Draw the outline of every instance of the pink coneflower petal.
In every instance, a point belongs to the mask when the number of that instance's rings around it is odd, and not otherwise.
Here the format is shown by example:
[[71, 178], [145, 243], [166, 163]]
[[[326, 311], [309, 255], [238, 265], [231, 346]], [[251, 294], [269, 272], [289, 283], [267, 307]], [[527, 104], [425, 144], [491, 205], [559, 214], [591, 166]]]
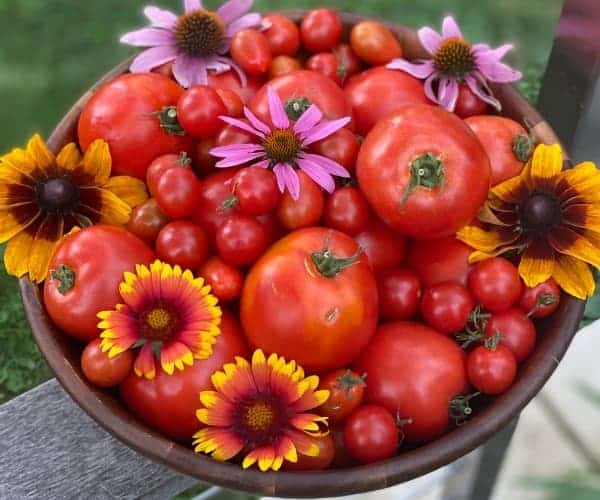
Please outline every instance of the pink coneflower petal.
[[249, 11], [252, 6], [252, 0], [229, 0], [219, 7], [217, 11], [217, 15], [227, 24], [228, 24], [241, 17]]
[[259, 144], [252, 143], [250, 144], [234, 144], [212, 148], [210, 151], [211, 155], [224, 158], [226, 157], [239, 155], [244, 154], [251, 154], [258, 151], [264, 151], [264, 147]]
[[429, 27], [424, 27], [417, 30], [418, 37], [423, 47], [432, 55], [434, 54], [442, 40], [442, 38], [436, 31]]
[[172, 31], [160, 28], [153, 27], [151, 28], [145, 28], [127, 33], [121, 37], [120, 42], [139, 47], [152, 47], [166, 45], [175, 45], [175, 39]]
[[[280, 175], [284, 183], [293, 200], [297, 200], [299, 198], [300, 188], [300, 183], [298, 175], [295, 169], [289, 165], [285, 164], [279, 164], [274, 167], [273, 171], [276, 176]], [[275, 168], [276, 170], [279, 166], [278, 172], [275, 174]]]
[[184, 0], [184, 7], [185, 13], [188, 13], [202, 9], [203, 9], [203, 3], [199, 0]]
[[261, 168], [269, 168], [271, 164], [271, 161], [267, 159], [256, 162], [251, 166], [253, 166]]
[[442, 38], [458, 38], [462, 39], [464, 38], [460, 29], [455, 19], [451, 15], [444, 18], [442, 25]]
[[512, 44], [505, 44], [501, 46], [494, 49], [485, 44], [477, 44], [472, 46], [472, 51], [477, 61], [481, 58], [494, 60], [499, 61], [514, 47]]
[[264, 138], [265, 134], [261, 131], [257, 130], [249, 124], [241, 120], [226, 116], [220, 116], [219, 118], [223, 121], [236, 127], [246, 131], [250, 133], [259, 137]]
[[312, 179], [317, 184], [331, 194], [335, 189], [335, 182], [332, 176], [325, 171], [319, 164], [304, 157], [297, 160], [298, 165], [302, 171]]
[[229, 24], [226, 29], [226, 37], [233, 37], [234, 34], [243, 29], [258, 27], [261, 23], [262, 17], [259, 13], [250, 13], [243, 16]]
[[215, 164], [215, 167], [224, 168], [242, 165], [251, 161], [259, 158], [265, 155], [263, 151], [258, 151], [253, 153], [242, 153], [235, 155], [229, 155]]
[[458, 97], [459, 93], [459, 86], [456, 80], [446, 78], [442, 78], [440, 81], [438, 91], [438, 96], [439, 104], [446, 109], [450, 111], [454, 111]]
[[244, 107], [243, 111], [245, 116], [253, 127], [259, 131], [265, 134], [270, 133], [270, 128], [255, 115], [248, 107]]
[[189, 56], [184, 54], [180, 54], [175, 60], [172, 69], [173, 74], [178, 82], [184, 87], [189, 88], [192, 84], [192, 82], [195, 78], [193, 71], [194, 70], [193, 66], [194, 60]]
[[350, 173], [343, 166], [332, 160], [324, 156], [319, 155], [310, 153], [304, 153], [299, 157], [302, 158], [307, 159], [319, 165], [329, 174], [341, 177], [350, 178]]
[[138, 55], [133, 61], [130, 67], [130, 71], [133, 73], [143, 72], [147, 72], [156, 67], [176, 59], [178, 53], [176, 48], [173, 46], [160, 46], [158, 47], [153, 47], [145, 50]]
[[[230, 59], [225, 57], [221, 57], [220, 60], [227, 63], [231, 68], [235, 71], [239, 78], [241, 87], [246, 87], [247, 85], [247, 78], [244, 71], [235, 63]], [[228, 47], [227, 50], [229, 50]]]
[[426, 61], [412, 63], [403, 59], [394, 59], [386, 67], [389, 69], [395, 69], [404, 71], [420, 79], [424, 79], [427, 78], [435, 72], [435, 67], [432, 60], [424, 60]]
[[307, 110], [302, 114], [296, 122], [293, 127], [294, 132], [298, 134], [303, 134], [314, 127], [323, 118], [323, 114], [317, 105], [311, 104]]
[[285, 181], [284, 176], [282, 172], [282, 166], [283, 165], [279, 164], [274, 166], [273, 170], [273, 174], [275, 175], [279, 191], [282, 193], [285, 191], [286, 184]]
[[310, 130], [303, 134], [303, 145], [309, 145], [322, 139], [334, 133], [345, 126], [352, 120], [349, 116], [335, 120], [325, 121], [315, 126]]
[[439, 101], [438, 100], [437, 96], [433, 90], [433, 83], [437, 78], [437, 74], [434, 73], [427, 78], [424, 83], [424, 89], [426, 97], [432, 101], [437, 103]]
[[212, 70], [216, 74], [220, 74], [230, 70], [231, 68], [229, 64], [222, 58], [218, 56], [213, 56], [205, 59], [205, 63], [208, 70]]
[[271, 85], [267, 86], [268, 103], [270, 115], [272, 121], [275, 127], [280, 129], [284, 129], [288, 128], [290, 124], [289, 119], [286, 113], [281, 100]]
[[507, 65], [498, 61], [481, 57], [478, 61], [478, 69], [483, 76], [485, 78], [490, 81], [500, 83], [509, 83], [520, 79], [523, 75], [518, 71], [511, 68]]
[[175, 25], [178, 19], [176, 15], [168, 10], [164, 10], [154, 6], [147, 6], [143, 11], [144, 15], [149, 19], [153, 26], [168, 29], [172, 29]]
[[484, 80], [478, 79], [473, 76], [469, 75], [465, 77], [465, 82], [473, 93], [485, 102], [489, 104], [498, 110], [501, 110], [501, 105], [499, 101], [492, 95]]

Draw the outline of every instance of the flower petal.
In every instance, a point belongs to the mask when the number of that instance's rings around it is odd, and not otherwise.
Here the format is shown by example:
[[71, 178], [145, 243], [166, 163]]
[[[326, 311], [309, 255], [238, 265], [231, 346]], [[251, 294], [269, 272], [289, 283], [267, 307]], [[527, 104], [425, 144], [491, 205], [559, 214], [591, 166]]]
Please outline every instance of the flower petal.
[[290, 429], [285, 431], [284, 431], [287, 436], [293, 443], [298, 453], [308, 456], [314, 457], [319, 456], [320, 451], [319, 446], [315, 443], [315, 438], [296, 430]]
[[483, 56], [479, 56], [477, 59], [477, 68], [487, 80], [498, 83], [509, 83], [522, 79], [522, 73], [519, 71], [512, 68], [505, 64], [492, 59], [487, 59]]
[[155, 27], [145, 28], [127, 33], [120, 38], [120, 42], [126, 44], [134, 46], [142, 47], [175, 46], [175, 38], [173, 32], [169, 30]]
[[254, 135], [259, 137], [264, 138], [265, 134], [259, 130], [256, 129], [249, 124], [242, 120], [226, 116], [220, 116], [221, 121], [229, 124], [246, 131]]
[[34, 161], [35, 164], [40, 170], [45, 171], [55, 165], [55, 157], [39, 134], [34, 134], [28, 142], [26, 149], [27, 152]]
[[440, 81], [438, 91], [438, 96], [440, 105], [449, 111], [453, 112], [455, 108], [459, 93], [459, 88], [458, 84], [455, 79], [442, 78]]
[[203, 7], [201, 0], [184, 0], [184, 9], [185, 13], [188, 13], [196, 11], [202, 9]]
[[507, 203], [516, 205], [522, 202], [529, 194], [529, 189], [527, 185], [527, 180], [529, 176], [529, 169], [524, 168], [520, 176], [513, 177], [494, 186], [490, 191], [492, 195]]
[[548, 237], [548, 242], [557, 252], [568, 255], [576, 259], [581, 260], [600, 269], [600, 248], [591, 243], [585, 236], [569, 228], [562, 226], [551, 231]]
[[305, 133], [302, 138], [303, 145], [306, 146], [330, 136], [338, 130], [344, 127], [352, 120], [349, 116], [335, 120], [329, 120], [323, 121]]
[[211, 454], [212, 458], [221, 461], [227, 460], [235, 456], [244, 448], [244, 441], [239, 437], [230, 429], [212, 428], [203, 428], [195, 434], [193, 443], [195, 452]]
[[83, 167], [85, 174], [91, 178], [94, 186], [101, 186], [107, 182], [111, 173], [112, 161], [108, 143], [101, 139], [97, 139], [90, 144], [85, 152], [83, 159]]
[[141, 73], [150, 71], [154, 68], [171, 61], [175, 60], [178, 54], [177, 48], [173, 46], [159, 46], [157, 47], [153, 47], [143, 51], [135, 58], [130, 66], [130, 71], [133, 73]]
[[24, 205], [11, 209], [0, 211], [0, 243], [3, 243], [9, 240], [35, 222], [42, 214], [36, 204], [32, 203], [25, 206]]
[[285, 190], [286, 184], [284, 175], [282, 171], [282, 165], [279, 164], [274, 166], [273, 171], [274, 175], [275, 175], [278, 187], [280, 192], [283, 193]]
[[527, 287], [533, 287], [545, 281], [553, 275], [555, 253], [551, 246], [543, 239], [539, 238], [532, 241], [521, 257], [518, 268], [519, 273]]
[[595, 287], [595, 282], [591, 271], [588, 264], [566, 255], [560, 255], [555, 262], [555, 264], [552, 277], [556, 280], [557, 284], [567, 293], [577, 298], [584, 300], [593, 295]]
[[284, 129], [288, 128], [290, 124], [289, 119], [285, 110], [282, 102], [280, 98], [276, 92], [271, 85], [267, 85], [268, 103], [271, 120], [276, 128]]
[[148, 199], [148, 194], [145, 183], [138, 179], [128, 176], [116, 176], [114, 177], [110, 177], [106, 183], [102, 187], [110, 191], [127, 204], [133, 208], [142, 204]]
[[434, 74], [435, 70], [434, 64], [432, 60], [428, 60], [413, 62], [408, 61], [404, 59], [395, 59], [386, 65], [386, 68], [400, 70], [410, 74], [415, 77], [421, 79], [425, 79]]
[[60, 167], [66, 170], [71, 171], [80, 163], [82, 158], [79, 149], [75, 143], [70, 143], [63, 147], [57, 156], [56, 160], [56, 164]]
[[298, 119], [293, 127], [293, 131], [298, 134], [304, 134], [317, 125], [318, 122], [323, 118], [323, 114], [317, 105], [311, 104], [308, 109], [306, 109]]
[[244, 106], [243, 110], [244, 114], [250, 123], [256, 130], [261, 132], [264, 134], [268, 134], [271, 132], [270, 128], [255, 115], [250, 109]]
[[464, 79], [465, 82], [471, 91], [479, 98], [493, 107], [497, 110], [501, 110], [501, 103], [492, 95], [491, 91], [487, 85], [481, 85], [481, 80], [471, 75], [467, 75]]
[[146, 342], [142, 347], [136, 358], [134, 365], [134, 371], [137, 376], [147, 378], [145, 379], [151, 380], [155, 378], [156, 372], [154, 354], [151, 347], [151, 343]]
[[30, 279], [37, 283], [41, 282], [47, 278], [49, 263], [60, 240], [63, 235], [64, 222], [63, 217], [59, 215], [49, 214], [41, 223], [35, 236], [28, 258], [28, 271]]
[[421, 27], [417, 32], [418, 37], [423, 47], [433, 56], [442, 40], [442, 36], [430, 27]]
[[242, 153], [235, 155], [231, 155], [219, 161], [215, 165], [215, 167], [224, 168], [242, 165], [256, 159], [260, 158], [264, 156], [264, 151], [257, 151], [252, 153]]
[[310, 153], [303, 153], [300, 158], [308, 159], [317, 164], [321, 166], [327, 173], [340, 177], [349, 178], [350, 174], [347, 169], [333, 160], [324, 156]]
[[162, 369], [171, 376], [176, 368], [181, 371], [185, 369], [185, 366], [192, 366], [194, 362], [194, 357], [192, 352], [189, 347], [181, 342], [173, 340], [164, 343], [160, 352], [160, 360]]
[[252, 6], [252, 0], [229, 0], [219, 7], [217, 11], [217, 15], [227, 24], [231, 23], [239, 18], [248, 12]]
[[285, 164], [280, 164], [275, 167], [280, 166], [280, 171], [286, 187], [291, 196], [293, 200], [298, 200], [300, 192], [300, 183], [298, 175], [295, 169], [289, 165]]
[[486, 253], [492, 253], [496, 250], [517, 240], [520, 235], [516, 232], [501, 232], [493, 229], [486, 231], [476, 226], [465, 226], [455, 233], [457, 238], [473, 248]]
[[167, 10], [164, 10], [154, 6], [146, 6], [143, 11], [144, 15], [149, 19], [153, 26], [161, 28], [170, 29], [174, 28], [178, 18], [175, 14]]
[[259, 13], [249, 13], [232, 22], [227, 26], [226, 31], [226, 38], [232, 38], [239, 30], [257, 27], [261, 24], [262, 17]]
[[21, 277], [28, 272], [28, 260], [31, 250], [35, 232], [32, 236], [29, 231], [22, 231], [11, 239], [6, 246], [4, 256], [4, 262], [7, 273], [12, 276]]
[[298, 158], [297, 163], [301, 170], [313, 180], [317, 184], [331, 194], [334, 191], [336, 186], [333, 177], [329, 174], [318, 164], [306, 158]]
[[442, 34], [443, 38], [457, 38], [464, 39], [463, 35], [455, 19], [451, 16], [447, 16], [443, 19], [442, 28]]
[[435, 103], [440, 103], [437, 96], [433, 89], [433, 83], [438, 79], [438, 75], [436, 73], [432, 73], [430, 76], [425, 79], [424, 85], [424, 89], [426, 97], [431, 101]]
[[548, 145], [544, 144], [539, 144], [535, 149], [531, 161], [531, 167], [529, 173], [529, 185], [531, 189], [537, 189], [553, 191], [556, 178], [561, 171], [563, 166], [563, 153], [559, 144]]

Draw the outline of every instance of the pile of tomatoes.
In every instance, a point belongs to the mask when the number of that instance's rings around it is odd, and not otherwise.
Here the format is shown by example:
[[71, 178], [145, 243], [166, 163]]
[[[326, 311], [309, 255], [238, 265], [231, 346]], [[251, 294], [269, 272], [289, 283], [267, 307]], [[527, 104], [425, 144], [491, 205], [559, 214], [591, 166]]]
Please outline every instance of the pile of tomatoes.
[[[422, 82], [403, 72], [384, 68], [391, 59], [403, 56], [401, 44], [385, 26], [373, 21], [360, 22], [351, 29], [348, 43], [342, 42], [342, 23], [336, 12], [320, 8], [307, 14], [299, 26], [282, 14], [266, 15], [262, 30], [242, 30], [232, 40], [231, 57], [248, 76], [244, 86], [234, 71], [210, 75], [208, 84], [184, 90], [172, 79], [169, 64], [149, 73], [121, 75], [103, 86], [90, 98], [79, 119], [78, 138], [83, 150], [97, 137], [109, 142], [114, 175], [130, 175], [145, 180], [151, 198], [133, 211], [126, 228], [94, 226], [67, 238], [55, 254], [44, 292], [46, 308], [57, 325], [69, 335], [88, 343], [82, 355], [82, 371], [97, 387], [119, 386], [122, 400], [144, 422], [172, 438], [187, 443], [200, 425], [195, 417], [199, 392], [211, 388], [210, 375], [224, 364], [256, 347], [296, 360], [309, 373], [319, 373], [322, 387], [331, 390], [330, 399], [316, 411], [329, 418], [331, 434], [319, 439], [320, 457], [303, 457], [289, 469], [316, 469], [382, 460], [397, 453], [400, 445], [412, 447], [432, 440], [466, 419], [470, 399], [503, 393], [514, 383], [519, 365], [533, 353], [536, 341], [534, 318], [547, 316], [557, 308], [561, 296], [554, 281], [526, 289], [513, 262], [497, 256], [472, 265], [467, 262], [471, 249], [454, 237], [456, 230], [473, 219], [486, 198], [490, 186], [518, 174], [525, 163], [514, 151], [514, 141], [527, 136], [520, 124], [506, 118], [486, 114], [487, 106], [463, 87], [455, 115], [432, 105], [424, 94]], [[130, 350], [110, 360], [99, 348], [96, 312], [114, 308], [123, 272], [156, 259], [188, 269], [206, 279], [224, 312], [220, 334], [211, 356], [169, 376], [159, 370], [152, 381], [132, 374]], [[338, 179], [337, 189], [329, 195], [300, 170], [300, 194], [298, 200], [280, 191], [272, 170], [256, 167], [216, 168], [212, 147], [257, 141], [256, 137], [219, 119], [220, 115], [244, 119], [244, 105], [268, 122], [267, 81], [284, 103], [300, 97], [318, 106], [328, 120], [351, 116], [351, 124], [309, 147], [311, 151], [336, 161], [352, 174], [351, 179]], [[426, 152], [445, 158], [443, 186], [415, 186], [406, 198], [410, 169], [398, 169]], [[66, 260], [77, 277], [74, 287], [64, 294], [57, 278]], [[423, 169], [436, 164], [425, 154]]]

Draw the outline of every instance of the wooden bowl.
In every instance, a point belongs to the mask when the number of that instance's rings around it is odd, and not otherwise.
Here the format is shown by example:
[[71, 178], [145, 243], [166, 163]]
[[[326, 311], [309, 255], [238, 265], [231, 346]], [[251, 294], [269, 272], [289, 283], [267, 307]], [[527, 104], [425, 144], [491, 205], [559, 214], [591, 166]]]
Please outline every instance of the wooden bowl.
[[[510, 390], [498, 397], [480, 401], [474, 416], [464, 425], [454, 429], [435, 441], [382, 462], [358, 467], [317, 472], [260, 472], [256, 469], [243, 470], [237, 465], [217, 462], [168, 439], [139, 422], [112, 393], [101, 391], [90, 384], [82, 375], [79, 359], [82, 346], [61, 333], [52, 323], [43, 307], [39, 288], [24, 277], [19, 284], [26, 312], [35, 340], [63, 387], [80, 406], [101, 425], [120, 440], [148, 457], [200, 480], [230, 488], [270, 496], [314, 497], [343, 495], [385, 488], [430, 472], [464, 455], [482, 444], [515, 417], [543, 386], [565, 353], [578, 327], [585, 303], [565, 295], [556, 313], [538, 326], [538, 345], [532, 356], [521, 366], [518, 378]], [[495, 94], [503, 104], [504, 114], [530, 127], [541, 141], [549, 143], [559, 142], [551, 128], [522, 96], [512, 86], [494, 86]], [[129, 60], [115, 68], [99, 81], [75, 104], [58, 125], [49, 139], [50, 148], [56, 152], [66, 143], [76, 140], [76, 125], [81, 110], [99, 85], [127, 71]], [[405, 27], [388, 25], [402, 42], [407, 59], [425, 56], [414, 31]], [[365, 18], [357, 15], [342, 14], [347, 36], [348, 28]], [[302, 17], [303, 11], [292, 11], [289, 15], [298, 22]]]

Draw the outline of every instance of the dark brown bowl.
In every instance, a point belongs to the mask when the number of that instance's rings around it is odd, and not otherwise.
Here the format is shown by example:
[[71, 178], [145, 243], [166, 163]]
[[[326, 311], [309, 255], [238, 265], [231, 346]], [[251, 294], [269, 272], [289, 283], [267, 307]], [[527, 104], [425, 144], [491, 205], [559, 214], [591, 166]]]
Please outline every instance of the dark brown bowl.
[[[43, 307], [39, 288], [24, 277], [19, 283], [26, 312], [35, 340], [63, 387], [80, 406], [101, 425], [120, 440], [146, 456], [200, 480], [230, 488], [247, 491], [261, 495], [302, 497], [335, 496], [385, 488], [430, 472], [466, 454], [483, 443], [515, 417], [538, 392], [555, 369], [566, 351], [576, 331], [584, 310], [584, 302], [567, 296], [563, 299], [558, 310], [538, 328], [538, 344], [533, 356], [521, 367], [518, 379], [509, 391], [485, 403], [465, 425], [454, 429], [436, 441], [399, 455], [389, 460], [365, 466], [319, 472], [276, 472], [262, 473], [255, 469], [243, 470], [237, 465], [216, 462], [166, 438], [138, 421], [114, 395], [97, 389], [82, 376], [79, 360], [81, 346], [63, 334], [52, 324]], [[504, 106], [503, 114], [528, 125], [542, 142], [552, 143], [559, 141], [552, 129], [520, 94], [510, 86], [495, 86], [494, 91]], [[127, 70], [128, 61], [112, 70], [98, 82], [75, 104], [58, 125], [49, 139], [50, 148], [56, 152], [66, 143], [76, 140], [76, 123], [82, 108], [98, 86]], [[403, 26], [389, 26], [403, 43], [406, 58], [414, 58], [424, 55], [414, 31]], [[346, 29], [364, 18], [356, 15], [342, 14]], [[302, 16], [302, 11], [289, 13], [298, 22]]]

